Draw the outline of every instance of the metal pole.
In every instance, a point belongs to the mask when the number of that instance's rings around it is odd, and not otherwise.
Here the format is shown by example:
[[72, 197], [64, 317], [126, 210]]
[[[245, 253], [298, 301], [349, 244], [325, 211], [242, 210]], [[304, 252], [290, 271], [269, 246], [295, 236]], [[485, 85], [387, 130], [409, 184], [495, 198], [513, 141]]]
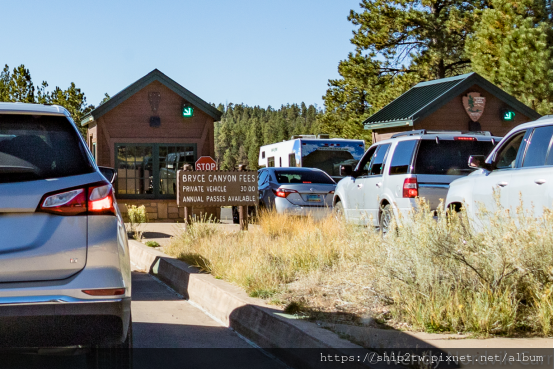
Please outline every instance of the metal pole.
[[[191, 206], [185, 206], [184, 209], [184, 220], [185, 228], [186, 230], [191, 223], [191, 222], [193, 214], [193, 210]], [[185, 171], [191, 171], [193, 170], [193, 166], [189, 164], [185, 164], [183, 167], [184, 172]]]
[[[240, 230], [243, 231], [248, 231], [248, 206], [239, 206], [239, 216]], [[239, 172], [240, 171], [246, 171], [246, 165], [242, 164], [241, 163], [238, 167]]]

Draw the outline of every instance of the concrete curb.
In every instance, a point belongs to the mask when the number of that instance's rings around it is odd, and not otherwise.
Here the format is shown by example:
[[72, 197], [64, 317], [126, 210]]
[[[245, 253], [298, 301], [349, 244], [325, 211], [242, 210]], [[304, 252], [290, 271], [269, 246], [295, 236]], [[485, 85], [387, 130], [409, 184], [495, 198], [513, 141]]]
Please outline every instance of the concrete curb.
[[[173, 288], [187, 299], [201, 307], [221, 322], [261, 347], [268, 349], [286, 363], [294, 367], [311, 368], [320, 368], [322, 364], [320, 357], [307, 355], [301, 350], [281, 350], [271, 351], [271, 349], [302, 348], [323, 349], [326, 354], [332, 352], [338, 355], [346, 355], [343, 350], [348, 349], [363, 350], [363, 348], [339, 337], [335, 334], [312, 323], [288, 316], [278, 309], [267, 305], [261, 300], [249, 297], [243, 290], [226, 282], [216, 279], [208, 274], [200, 273], [198, 269], [133, 240], [129, 240], [131, 262], [141, 269], [149, 272]], [[354, 364], [367, 368], [367, 363], [349, 363], [349, 368]], [[332, 363], [325, 363], [327, 368]]]

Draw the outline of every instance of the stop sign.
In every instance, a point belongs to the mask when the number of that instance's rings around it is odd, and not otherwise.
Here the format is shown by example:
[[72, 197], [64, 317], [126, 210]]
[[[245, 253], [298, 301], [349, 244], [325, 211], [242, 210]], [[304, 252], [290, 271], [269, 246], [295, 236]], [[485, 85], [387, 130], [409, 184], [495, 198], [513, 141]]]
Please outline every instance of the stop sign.
[[196, 161], [195, 166], [195, 170], [216, 170], [217, 166], [215, 160], [209, 156], [202, 156]]

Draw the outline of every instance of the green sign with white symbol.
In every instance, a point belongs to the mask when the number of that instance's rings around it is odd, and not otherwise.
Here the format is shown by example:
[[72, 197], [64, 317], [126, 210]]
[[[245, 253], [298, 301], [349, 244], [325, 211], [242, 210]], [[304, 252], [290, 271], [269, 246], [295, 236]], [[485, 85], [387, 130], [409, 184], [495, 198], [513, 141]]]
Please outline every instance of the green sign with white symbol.
[[194, 110], [192, 106], [186, 105], [183, 106], [182, 115], [183, 117], [188, 118], [193, 117]]
[[505, 121], [513, 121], [515, 118], [516, 113], [512, 110], [508, 110], [506, 109], [502, 111], [502, 120]]

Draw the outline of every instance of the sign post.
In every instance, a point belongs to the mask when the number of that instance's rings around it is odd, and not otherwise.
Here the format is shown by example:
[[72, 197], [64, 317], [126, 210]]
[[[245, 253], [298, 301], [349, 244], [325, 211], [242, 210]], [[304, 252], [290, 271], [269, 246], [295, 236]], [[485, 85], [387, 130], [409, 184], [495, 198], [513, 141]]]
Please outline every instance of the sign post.
[[[192, 217], [193, 213], [192, 210], [192, 206], [185, 206], [184, 209], [185, 229], [191, 224]], [[193, 165], [187, 164], [183, 166], [183, 171], [186, 172], [192, 172], [192, 166]]]
[[[240, 230], [243, 231], [247, 231], [248, 229], [248, 206], [240, 205], [238, 211], [239, 209], [239, 218]], [[243, 172], [246, 171], [246, 165], [242, 164], [238, 166], [238, 168], [239, 172]]]

